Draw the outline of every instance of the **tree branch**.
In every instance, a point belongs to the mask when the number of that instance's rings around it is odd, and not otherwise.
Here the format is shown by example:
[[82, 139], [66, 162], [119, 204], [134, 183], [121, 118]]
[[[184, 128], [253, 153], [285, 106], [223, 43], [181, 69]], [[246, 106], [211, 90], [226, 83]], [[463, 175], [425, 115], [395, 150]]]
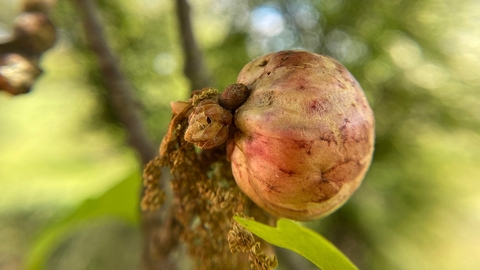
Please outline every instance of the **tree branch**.
[[[88, 43], [91, 49], [95, 54], [99, 62], [101, 70], [110, 99], [111, 104], [129, 135], [129, 143], [140, 154], [142, 162], [145, 165], [157, 155], [158, 151], [149, 138], [146, 131], [143, 119], [138, 112], [136, 106], [136, 102], [133, 97], [133, 89], [121, 71], [115, 58], [105, 39], [95, 4], [92, 0], [76, 0], [82, 15], [82, 19]], [[177, 243], [178, 237], [171, 233], [173, 224], [169, 207], [170, 203], [166, 202], [162, 208], [152, 212], [142, 212], [142, 230], [144, 239], [143, 262], [143, 268], [148, 270], [171, 269], [175, 269], [175, 261], [170, 257], [170, 252]], [[161, 185], [168, 189], [168, 177], [162, 177], [161, 181]], [[168, 175], [168, 171], [164, 170], [164, 175]]]
[[211, 77], [208, 72], [204, 62], [202, 54], [198, 47], [193, 33], [190, 15], [190, 7], [186, 0], [176, 0], [176, 9], [182, 46], [185, 55], [184, 72], [185, 76], [191, 81], [191, 90], [198, 90], [211, 85]]
[[82, 21], [89, 46], [96, 56], [98, 60], [106, 88], [109, 94], [111, 104], [128, 134], [128, 143], [137, 151], [141, 158], [143, 165], [156, 156], [158, 152], [147, 133], [143, 119], [137, 109], [137, 104], [133, 97], [133, 89], [120, 69], [118, 65], [117, 61], [108, 45], [103, 33], [103, 29], [98, 16], [96, 7], [92, 0], [76, 0], [82, 15]]

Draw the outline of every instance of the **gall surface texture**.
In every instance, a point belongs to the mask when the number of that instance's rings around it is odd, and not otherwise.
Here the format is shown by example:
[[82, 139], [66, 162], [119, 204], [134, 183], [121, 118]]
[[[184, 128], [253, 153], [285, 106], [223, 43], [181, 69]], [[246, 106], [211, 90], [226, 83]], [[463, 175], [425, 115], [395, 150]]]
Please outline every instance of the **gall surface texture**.
[[245, 103], [236, 110], [235, 119], [236, 130], [234, 139], [229, 142], [230, 146], [229, 157], [232, 163], [233, 175], [241, 190], [263, 209], [277, 216], [303, 221], [312, 220], [327, 215], [342, 205], [359, 186], [371, 162], [374, 142], [374, 119], [372, 111], [360, 86], [353, 76], [337, 61], [328, 57], [304, 51], [282, 51], [260, 57], [247, 64], [239, 74], [237, 82], [246, 85], [251, 92]]

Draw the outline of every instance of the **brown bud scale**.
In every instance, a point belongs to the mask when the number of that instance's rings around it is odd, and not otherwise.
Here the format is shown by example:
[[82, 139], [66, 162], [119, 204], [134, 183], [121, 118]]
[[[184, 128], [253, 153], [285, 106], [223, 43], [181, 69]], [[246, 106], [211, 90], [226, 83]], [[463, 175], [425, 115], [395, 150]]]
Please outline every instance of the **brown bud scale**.
[[202, 101], [195, 107], [188, 120], [189, 125], [185, 133], [185, 140], [194, 144], [200, 148], [205, 149], [209, 149], [221, 145], [227, 140], [229, 133], [228, 128], [232, 122], [232, 117], [231, 113], [223, 108], [214, 101], [209, 99]]

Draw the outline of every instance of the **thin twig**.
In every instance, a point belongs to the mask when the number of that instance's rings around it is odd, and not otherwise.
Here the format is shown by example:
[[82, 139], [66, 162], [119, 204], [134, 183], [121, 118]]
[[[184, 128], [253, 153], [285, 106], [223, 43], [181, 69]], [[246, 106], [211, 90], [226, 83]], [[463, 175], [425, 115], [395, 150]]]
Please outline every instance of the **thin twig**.
[[[108, 93], [109, 91], [110, 101], [125, 129], [129, 135], [129, 143], [140, 155], [143, 164], [146, 164], [158, 154], [157, 150], [148, 136], [143, 119], [137, 109], [136, 102], [133, 97], [133, 89], [121, 71], [115, 58], [105, 39], [95, 4], [92, 0], [76, 0], [82, 15], [82, 19], [87, 39], [92, 51], [96, 54]], [[145, 242], [144, 243], [143, 257], [144, 269], [152, 270], [163, 269], [174, 269], [174, 264], [169, 256], [170, 250], [158, 252], [158, 246], [163, 246], [167, 248], [163, 240], [169, 245], [175, 245], [175, 241], [171, 239], [163, 237], [158, 238], [159, 232], [163, 232], [170, 229], [171, 224], [165, 216], [168, 212], [168, 207], [165, 206], [154, 212], [146, 212], [142, 213], [142, 229]], [[162, 178], [162, 186], [167, 185], [167, 178]], [[166, 264], [169, 268], [165, 268]]]
[[147, 133], [143, 119], [137, 109], [137, 103], [133, 97], [133, 89], [119, 67], [118, 63], [109, 46], [104, 36], [95, 4], [92, 0], [76, 0], [82, 14], [82, 20], [88, 43], [91, 49], [95, 54], [99, 62], [101, 72], [106, 88], [109, 93], [110, 101], [119, 119], [123, 125], [128, 135], [128, 142], [139, 154], [144, 165], [157, 155], [157, 150]]
[[193, 33], [190, 12], [190, 7], [186, 0], [176, 0], [176, 9], [179, 26], [180, 35], [185, 58], [184, 69], [184, 73], [191, 83], [191, 90], [199, 90], [205, 87], [211, 86], [211, 77], [205, 65], [202, 54], [198, 47]]

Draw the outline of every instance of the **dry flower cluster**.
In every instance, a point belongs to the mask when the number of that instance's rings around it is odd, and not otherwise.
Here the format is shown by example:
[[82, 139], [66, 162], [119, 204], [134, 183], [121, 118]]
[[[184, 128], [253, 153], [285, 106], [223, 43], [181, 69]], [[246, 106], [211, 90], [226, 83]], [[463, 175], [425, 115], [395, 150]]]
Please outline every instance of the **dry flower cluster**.
[[[260, 241], [256, 240], [252, 234], [233, 221], [233, 216], [238, 213], [243, 216], [249, 216], [266, 223], [274, 222], [272, 218], [250, 201], [238, 188], [233, 178], [230, 163], [226, 158], [226, 149], [224, 141], [220, 146], [209, 149], [201, 149], [185, 139], [185, 134], [189, 126], [189, 118], [192, 113], [207, 100], [209, 104], [218, 104], [219, 92], [211, 88], [206, 88], [199, 91], [195, 91], [188, 102], [178, 102], [172, 103], [173, 115], [167, 133], [162, 142], [159, 156], [146, 165], [144, 172], [144, 181], [145, 191], [142, 203], [142, 209], [146, 211], [159, 208], [166, 197], [165, 191], [161, 189], [159, 182], [162, 172], [160, 167], [169, 167], [172, 178], [170, 184], [173, 195], [171, 209], [179, 229], [180, 240], [188, 246], [188, 252], [194, 264], [196, 269], [263, 269], [273, 269], [276, 265], [276, 257], [266, 256], [260, 247]], [[211, 122], [221, 118], [222, 111], [213, 110], [212, 115], [204, 116], [209, 119], [204, 125], [199, 127], [209, 132], [208, 126]], [[268, 243], [262, 242], [262, 248], [270, 254], [273, 249]], [[217, 133], [206, 134], [215, 137]]]

